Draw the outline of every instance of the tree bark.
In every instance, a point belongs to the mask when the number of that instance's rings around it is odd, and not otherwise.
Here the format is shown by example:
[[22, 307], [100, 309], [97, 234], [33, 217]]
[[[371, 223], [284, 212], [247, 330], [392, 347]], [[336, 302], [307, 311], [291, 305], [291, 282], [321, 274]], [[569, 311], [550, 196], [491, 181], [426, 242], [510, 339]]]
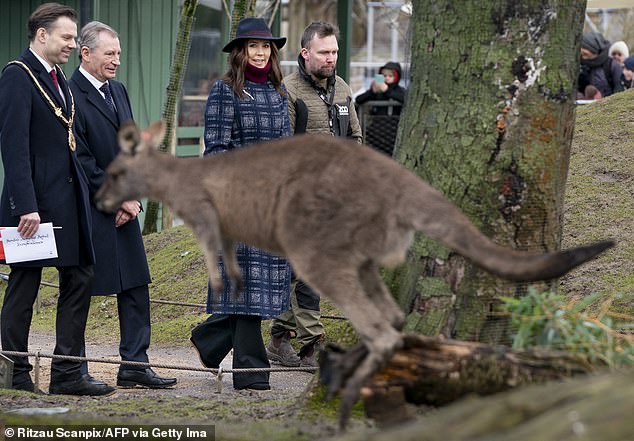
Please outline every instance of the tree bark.
[[[559, 249], [561, 240], [562, 202], [574, 125], [574, 102], [585, 1], [557, 1], [551, 0], [458, 2], [443, 0], [432, 2], [414, 2], [411, 80], [405, 111], [401, 118], [395, 155], [397, 159], [443, 193], [461, 208], [482, 231], [498, 243], [526, 251], [541, 252]], [[430, 335], [440, 334], [461, 340], [507, 342], [509, 327], [504, 318], [492, 317], [500, 296], [519, 296], [526, 292], [527, 285], [506, 282], [492, 277], [437, 243], [418, 236], [405, 266], [386, 274], [386, 280], [399, 303], [410, 314], [406, 329]], [[538, 289], [557, 289], [557, 280], [538, 285]]]
[[[583, 358], [570, 353], [541, 350], [514, 351], [506, 346], [490, 346], [477, 343], [426, 337], [418, 335], [406, 335], [404, 347], [395, 354], [388, 365], [375, 375], [363, 393], [367, 416], [386, 422], [400, 420], [406, 417], [405, 402], [418, 405], [442, 406], [455, 401], [469, 394], [488, 395], [529, 384], [562, 379], [575, 375], [591, 373], [597, 369]], [[402, 408], [401, 413], [394, 410], [398, 407]]]
[[439, 410], [424, 418], [371, 434], [359, 434], [349, 433], [336, 439], [340, 441], [446, 441], [509, 441], [558, 441], [589, 440], [618, 441], [634, 439], [634, 426], [632, 422], [632, 412], [634, 408], [634, 370], [623, 373], [604, 373], [600, 375], [584, 376], [563, 382], [552, 382], [542, 385], [537, 385], [490, 397], [477, 399], [468, 399]]
[[231, 15], [231, 24], [230, 39], [235, 38], [237, 30], [237, 26], [240, 20], [245, 17], [254, 16], [256, 0], [237, 0], [234, 2], [233, 9]]

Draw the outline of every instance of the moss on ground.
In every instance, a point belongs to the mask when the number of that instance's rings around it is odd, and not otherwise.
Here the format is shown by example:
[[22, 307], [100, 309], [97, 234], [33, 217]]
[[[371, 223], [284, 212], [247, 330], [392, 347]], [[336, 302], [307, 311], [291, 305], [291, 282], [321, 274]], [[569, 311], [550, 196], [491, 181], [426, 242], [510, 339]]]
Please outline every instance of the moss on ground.
[[[39, 425], [114, 425], [128, 424], [141, 425], [185, 425], [189, 427], [197, 425], [214, 426], [217, 440], [255, 440], [268, 439], [298, 441], [314, 439], [327, 434], [334, 435], [337, 427], [337, 416], [332, 412], [322, 415], [300, 408], [294, 400], [271, 400], [255, 401], [247, 397], [217, 400], [209, 400], [191, 397], [167, 397], [159, 399], [145, 399], [145, 398], [109, 400], [106, 407], [101, 400], [79, 400], [75, 397], [57, 396], [53, 398], [55, 407], [65, 407], [69, 409], [69, 413], [46, 416], [32, 415], [28, 416], [5, 413], [0, 415], [0, 425], [34, 426]], [[0, 399], [13, 399], [22, 395], [27, 398], [30, 394], [24, 392], [4, 391], [0, 389]], [[315, 424], [315, 419], [319, 419], [319, 424]]]

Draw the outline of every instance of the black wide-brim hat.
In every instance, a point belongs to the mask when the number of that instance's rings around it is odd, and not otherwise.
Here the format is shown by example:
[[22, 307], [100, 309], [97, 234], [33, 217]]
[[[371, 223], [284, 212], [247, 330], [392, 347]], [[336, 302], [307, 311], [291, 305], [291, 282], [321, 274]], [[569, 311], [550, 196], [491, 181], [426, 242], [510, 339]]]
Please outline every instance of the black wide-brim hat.
[[237, 26], [236, 37], [224, 46], [222, 50], [224, 52], [231, 52], [234, 46], [246, 40], [252, 39], [267, 40], [271, 41], [276, 45], [278, 49], [283, 47], [287, 41], [286, 37], [273, 37], [272, 33], [265, 20], [261, 18], [248, 17], [241, 20]]

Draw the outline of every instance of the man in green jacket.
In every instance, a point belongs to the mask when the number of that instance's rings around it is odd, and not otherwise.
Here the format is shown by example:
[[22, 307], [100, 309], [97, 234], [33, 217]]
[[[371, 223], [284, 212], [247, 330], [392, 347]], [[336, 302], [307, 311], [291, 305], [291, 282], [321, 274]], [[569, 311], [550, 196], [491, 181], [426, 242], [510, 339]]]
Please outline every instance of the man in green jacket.
[[[298, 70], [285, 78], [284, 83], [287, 88], [290, 123], [295, 134], [304, 133], [323, 133], [355, 139], [358, 143], [362, 143], [362, 134], [359, 122], [352, 100], [352, 91], [346, 82], [336, 74], [335, 70], [338, 54], [338, 41], [339, 31], [337, 27], [327, 22], [314, 22], [305, 29], [301, 42], [302, 49], [298, 58]], [[320, 297], [300, 280], [296, 280], [291, 298], [291, 309], [285, 312], [273, 321], [271, 329], [271, 341], [267, 348], [269, 359], [287, 366], [300, 366], [316, 367], [317, 363], [315, 355], [324, 335], [324, 329], [320, 319]], [[290, 344], [291, 337], [296, 337], [302, 346], [297, 355]]]

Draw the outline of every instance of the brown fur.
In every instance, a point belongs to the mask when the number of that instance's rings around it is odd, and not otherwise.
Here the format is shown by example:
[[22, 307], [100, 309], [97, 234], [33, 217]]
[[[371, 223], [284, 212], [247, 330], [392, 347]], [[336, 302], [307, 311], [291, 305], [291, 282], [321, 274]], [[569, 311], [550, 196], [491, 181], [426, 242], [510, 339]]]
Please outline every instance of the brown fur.
[[107, 180], [96, 196], [100, 209], [115, 210], [122, 201], [148, 196], [163, 201], [194, 230], [205, 254], [211, 282], [216, 292], [221, 285], [217, 264], [217, 251], [222, 250], [230, 278], [237, 280], [239, 273], [233, 254], [233, 241], [240, 241], [273, 253], [287, 256], [298, 276], [341, 308], [368, 349], [368, 353], [344, 387], [342, 416], [344, 420], [364, 381], [386, 362], [402, 341], [400, 332], [405, 316], [396, 305], [379, 275], [379, 266], [393, 266], [404, 261], [415, 232], [420, 231], [452, 248], [486, 270], [503, 278], [525, 281], [556, 278], [614, 244], [609, 241], [563, 252], [533, 255], [498, 246], [486, 237], [445, 197], [411, 172], [385, 156], [352, 142], [329, 136], [307, 135], [286, 138], [212, 157], [179, 159], [155, 151], [163, 135], [162, 123], [154, 123], [142, 135], [135, 126], [125, 126], [120, 133], [122, 152], [107, 169]]

